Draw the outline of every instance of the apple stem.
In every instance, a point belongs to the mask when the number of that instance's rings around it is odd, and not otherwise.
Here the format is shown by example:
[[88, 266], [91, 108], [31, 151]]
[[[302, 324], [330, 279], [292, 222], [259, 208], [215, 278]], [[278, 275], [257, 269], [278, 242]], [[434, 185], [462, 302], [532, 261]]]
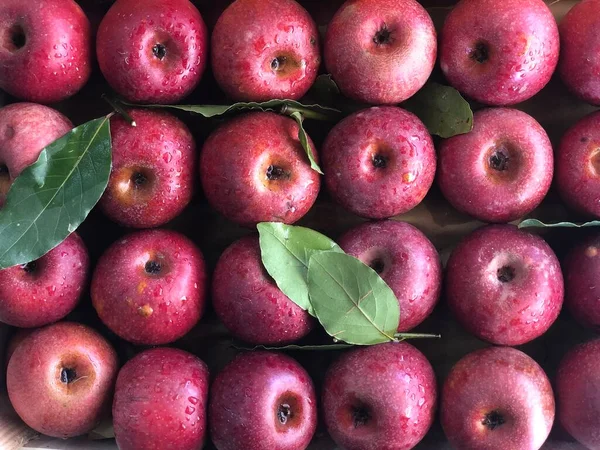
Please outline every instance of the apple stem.
[[106, 94], [102, 94], [102, 99], [106, 101], [114, 110], [117, 113], [127, 121], [132, 127], [136, 127], [137, 125], [135, 121], [128, 113], [119, 102], [110, 98]]
[[285, 104], [281, 107], [280, 112], [281, 114], [290, 116], [296, 112], [300, 113], [305, 119], [311, 119], [315, 120], [326, 121], [335, 120], [332, 114], [328, 114], [316, 111], [300, 106]]
[[417, 333], [396, 333], [395, 332], [394, 337], [397, 341], [402, 341], [408, 339], [416, 339], [437, 338], [441, 338], [440, 334]]

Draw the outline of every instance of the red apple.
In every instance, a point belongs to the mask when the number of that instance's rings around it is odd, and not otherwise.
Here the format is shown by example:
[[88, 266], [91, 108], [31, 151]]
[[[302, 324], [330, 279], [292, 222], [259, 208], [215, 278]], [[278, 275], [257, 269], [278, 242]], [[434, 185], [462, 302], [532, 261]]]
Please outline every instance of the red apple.
[[307, 448], [315, 432], [317, 421], [317, 409], [315, 392], [312, 381], [306, 371], [293, 359], [282, 354], [269, 352], [249, 352], [240, 355], [227, 365], [213, 381], [209, 406], [209, 421], [212, 440], [217, 450], [303, 450]]
[[538, 236], [522, 231], [511, 225], [494, 225], [480, 228], [468, 236], [454, 249], [447, 264], [446, 283], [446, 293], [449, 305], [457, 320], [470, 332], [480, 338], [499, 345], [520, 345], [542, 335], [551, 326], [558, 316], [563, 302], [563, 279], [559, 263], [553, 251], [543, 239]]
[[478, 110], [473, 117], [474, 128], [471, 132], [443, 140], [439, 150], [438, 182], [444, 196], [457, 209], [485, 222], [507, 222], [520, 218], [531, 211], [540, 204], [550, 188], [553, 174], [553, 149], [547, 134], [538, 122], [526, 113], [514, 109], [500, 108]]
[[74, 127], [67, 118], [57, 111], [45, 106], [32, 103], [16, 103], [0, 108], [0, 209], [4, 204], [6, 195], [14, 179], [27, 167], [35, 162], [44, 148], [51, 143], [64, 135]]
[[360, 101], [375, 104], [393, 104], [401, 102], [412, 96], [425, 84], [433, 69], [436, 58], [437, 45], [435, 29], [429, 13], [415, 0], [350, 0], [343, 4], [328, 25], [324, 48], [325, 64], [341, 91], [347, 96]]
[[345, 208], [357, 215], [375, 219], [387, 218], [407, 212], [421, 202], [433, 183], [436, 167], [436, 155], [432, 140], [425, 126], [415, 115], [398, 107], [372, 107], [349, 116], [336, 125], [327, 136], [322, 152], [323, 168], [328, 189], [333, 198]]
[[510, 0], [499, 2], [495, 0], [461, 0], [451, 11], [447, 17], [440, 36], [440, 66], [449, 83], [464, 94], [482, 103], [493, 105], [512, 105], [530, 98], [540, 91], [549, 81], [557, 65], [559, 53], [559, 35], [556, 22], [550, 10], [542, 0]]
[[164, 224], [179, 215], [192, 199], [195, 167], [195, 142], [186, 125], [174, 116], [165, 112], [138, 109], [129, 111], [130, 116], [136, 123], [135, 128], [118, 115], [111, 119], [112, 151], [113, 164], [108, 186], [99, 204], [106, 215], [124, 226], [140, 228], [156, 227]]
[[176, 103], [192, 92], [198, 84], [206, 67], [208, 48], [208, 33], [201, 15], [194, 5], [188, 0], [145, 0], [141, 3], [136, 0], [117, 0], [105, 15], [99, 27], [96, 46], [98, 60], [102, 73], [113, 89], [122, 96], [133, 102], [166, 103]]
[[212, 67], [216, 80], [228, 96], [236, 100], [245, 101], [264, 101], [272, 99], [298, 99], [306, 93], [316, 79], [320, 62], [318, 35], [318, 30], [313, 20], [303, 7], [293, 0], [236, 0], [222, 14], [216, 24], [212, 34]]
[[555, 403], [551, 385], [543, 369], [532, 359], [521, 351], [506, 347], [491, 347], [470, 353], [459, 361], [451, 370], [444, 384], [441, 401], [441, 421], [445, 434], [454, 448], [475, 450], [499, 449], [538, 450], [543, 445], [551, 430], [555, 414]]
[[86, 247], [81, 239], [76, 233], [72, 233], [63, 242], [40, 258], [27, 264], [0, 270], [0, 321], [13, 326], [30, 328], [45, 325], [60, 320], [73, 310], [79, 301], [86, 287], [89, 268], [89, 259]]
[[12, 406], [24, 422], [33, 429], [45, 435], [62, 438], [77, 436], [91, 431], [108, 412], [114, 384], [118, 369], [118, 363], [116, 353], [107, 341], [95, 331], [83, 325], [70, 322], [61, 322], [36, 330], [18, 345], [9, 361], [7, 372], [7, 389]]
[[124, 365], [118, 375], [113, 405], [113, 421], [117, 446], [121, 450], [161, 450], [169, 448], [180, 450], [197, 450], [203, 447], [206, 436], [206, 408], [208, 401], [209, 373], [206, 365], [203, 361], [191, 354], [181, 350], [169, 348], [154, 348], [140, 353]]
[[379, 345], [359, 348], [347, 352], [329, 368], [326, 375], [323, 390], [323, 412], [328, 431], [338, 445], [347, 450], [405, 450], [413, 448], [425, 435], [433, 423], [437, 397], [437, 389], [435, 375], [430, 363], [421, 352], [408, 343], [388, 343]]
[[422, 322], [433, 310], [440, 296], [442, 277], [442, 269], [439, 256], [434, 246], [421, 231], [406, 222], [386, 221], [365, 223], [349, 231], [340, 238], [339, 244], [346, 253], [357, 258], [375, 270], [391, 288], [398, 299], [401, 313], [398, 331], [408, 331]]
[[235, 242], [225, 250], [219, 259], [213, 275], [212, 288], [212, 302], [217, 315], [233, 335], [247, 342], [268, 345], [290, 343], [307, 335], [313, 327], [314, 322], [308, 313], [293, 302], [280, 290], [262, 265], [258, 236], [247, 236]]
[[[260, 222], [273, 221], [292, 223], [304, 216], [315, 202], [320, 186], [319, 174], [311, 168], [308, 158], [298, 138], [299, 127], [294, 120], [274, 113], [266, 112], [254, 112], [237, 117], [221, 126], [206, 140], [200, 156], [200, 175], [205, 194], [212, 207], [229, 219], [240, 224], [251, 227]], [[316, 151], [309, 137], [309, 144], [316, 159]]]
[[92, 56], [92, 48], [90, 23], [79, 5], [74, 0], [43, 0], [43, 4], [37, 1], [3, 0], [0, 5], [0, 88], [12, 95], [25, 100], [44, 103], [58, 102], [71, 96], [80, 90], [88, 80], [91, 72]]
[[158, 345], [172, 342], [180, 338], [192, 329], [202, 316], [205, 301], [206, 271], [202, 253], [189, 239], [178, 233], [166, 230], [149, 230], [131, 234], [114, 243], [101, 257], [94, 272], [91, 288], [92, 303], [100, 318], [110, 329], [122, 338], [135, 344]]

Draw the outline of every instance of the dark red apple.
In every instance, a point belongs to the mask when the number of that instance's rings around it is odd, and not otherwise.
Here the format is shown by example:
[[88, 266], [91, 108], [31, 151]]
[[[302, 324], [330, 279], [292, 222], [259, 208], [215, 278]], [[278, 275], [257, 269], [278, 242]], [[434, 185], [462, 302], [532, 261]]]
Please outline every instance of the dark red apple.
[[332, 197], [346, 209], [360, 216], [377, 219], [387, 218], [407, 212], [421, 202], [433, 183], [436, 167], [436, 155], [431, 137], [423, 123], [412, 113], [397, 107], [372, 107], [349, 116], [336, 125], [327, 136], [322, 152], [323, 166], [326, 184]]
[[194, 5], [188, 0], [145, 0], [141, 3], [136, 0], [117, 0], [105, 15], [98, 29], [96, 45], [98, 61], [104, 76], [113, 89], [122, 96], [133, 102], [152, 103], [176, 103], [192, 92], [198, 84], [205, 69], [208, 53], [208, 33], [201, 15]]
[[495, 0], [461, 0], [450, 12], [445, 21], [440, 37], [440, 66], [449, 83], [464, 94], [482, 103], [493, 105], [512, 105], [530, 98], [540, 91], [549, 81], [557, 65], [559, 54], [559, 35], [556, 22], [550, 10], [542, 0], [510, 0], [499, 2]]
[[442, 269], [439, 256], [434, 246], [421, 231], [407, 223], [388, 220], [386, 221], [365, 223], [349, 231], [340, 238], [339, 245], [348, 254], [357, 258], [375, 270], [391, 288], [398, 299], [401, 313], [398, 331], [408, 331], [422, 322], [433, 310], [440, 296], [442, 277]]
[[315, 432], [317, 421], [317, 410], [316, 397], [312, 381], [307, 373], [294, 359], [279, 353], [261, 352], [242, 353], [226, 366], [217, 376], [212, 384], [209, 407], [209, 421], [212, 441], [218, 450], [303, 450], [307, 448]]
[[[319, 174], [311, 168], [308, 158], [298, 138], [298, 126], [294, 120], [274, 113], [266, 112], [254, 112], [237, 117], [221, 126], [206, 140], [200, 156], [200, 175], [205, 194], [212, 207], [229, 219], [240, 224], [251, 227], [260, 222], [275, 221], [291, 224], [303, 217], [314, 204], [320, 188]], [[318, 157], [314, 145], [309, 137], [309, 142], [314, 158]]]
[[457, 209], [485, 222], [509, 222], [524, 216], [539, 205], [549, 190], [552, 180], [554, 163], [552, 146], [546, 132], [536, 120], [527, 114], [516, 109], [500, 108], [491, 108], [477, 111], [474, 115], [473, 122], [474, 126], [471, 132], [443, 140], [439, 150], [438, 183], [444, 196]]
[[206, 409], [208, 401], [209, 374], [206, 364], [194, 355], [181, 350], [169, 348], [154, 348], [140, 353], [124, 365], [118, 375], [112, 411], [116, 442], [119, 450], [163, 450], [168, 448], [180, 450], [197, 450], [202, 448], [206, 438]]
[[25, 338], [16, 348], [9, 362], [7, 372], [7, 389], [12, 406], [24, 422], [33, 429], [45, 435], [62, 438], [77, 436], [91, 431], [108, 413], [118, 366], [116, 353], [110, 345], [102, 336], [92, 329], [80, 324], [69, 322], [60, 322], [35, 331]]
[[187, 237], [173, 231], [163, 230], [150, 230], [131, 234], [114, 243], [100, 258], [94, 272], [91, 288], [92, 302], [100, 318], [111, 330], [124, 339], [136, 344], [156, 345], [170, 343], [180, 338], [192, 329], [201, 317], [204, 309], [206, 284], [206, 269], [202, 253]]
[[451, 370], [444, 384], [441, 401], [441, 421], [445, 434], [454, 448], [475, 450], [501, 449], [538, 450], [543, 445], [551, 430], [555, 414], [555, 403], [551, 385], [543, 369], [532, 359], [521, 351], [507, 347], [491, 347], [470, 353], [459, 361]]
[[449, 305], [457, 320], [470, 332], [480, 338], [499, 345], [520, 345], [542, 335], [554, 322], [558, 316], [563, 302], [563, 277], [559, 263], [553, 251], [543, 239], [538, 236], [522, 231], [511, 225], [493, 225], [480, 228], [465, 238], [453, 251], [448, 262], [446, 272], [446, 293]]
[[140, 228], [156, 227], [166, 223], [180, 214], [190, 201], [192, 196], [195, 171], [195, 142], [187, 126], [173, 115], [159, 111], [136, 109], [128, 112], [137, 125], [133, 127], [118, 115], [111, 119], [112, 157], [112, 170], [108, 186], [100, 202], [100, 206], [106, 215], [124, 226]]
[[280, 290], [264, 268], [262, 263], [258, 236], [247, 236], [235, 242], [225, 250], [219, 259], [213, 275], [212, 286], [212, 302], [217, 315], [233, 335], [245, 341], [255, 344], [281, 344], [293, 342], [305, 336], [312, 329], [314, 322], [308, 313], [293, 302]]

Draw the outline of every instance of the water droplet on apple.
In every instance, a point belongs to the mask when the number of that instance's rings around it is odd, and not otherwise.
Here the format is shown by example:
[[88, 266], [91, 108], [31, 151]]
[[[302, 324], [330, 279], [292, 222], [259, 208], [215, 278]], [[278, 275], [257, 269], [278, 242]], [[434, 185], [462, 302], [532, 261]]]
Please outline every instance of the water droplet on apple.
[[185, 412], [188, 415], [190, 415], [194, 413], [196, 409], [196, 408], [191, 406], [187, 406]]
[[188, 401], [194, 405], [198, 404], [199, 400], [198, 398], [191, 396], [189, 398], [188, 396]]

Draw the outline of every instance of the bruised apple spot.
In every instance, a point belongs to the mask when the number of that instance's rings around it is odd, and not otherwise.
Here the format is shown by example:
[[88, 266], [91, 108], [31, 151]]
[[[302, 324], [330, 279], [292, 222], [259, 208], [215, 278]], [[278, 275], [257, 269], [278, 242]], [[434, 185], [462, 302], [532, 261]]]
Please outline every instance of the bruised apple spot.
[[138, 314], [143, 317], [145, 318], [150, 317], [153, 313], [153, 308], [148, 304], [146, 304], [138, 308]]

